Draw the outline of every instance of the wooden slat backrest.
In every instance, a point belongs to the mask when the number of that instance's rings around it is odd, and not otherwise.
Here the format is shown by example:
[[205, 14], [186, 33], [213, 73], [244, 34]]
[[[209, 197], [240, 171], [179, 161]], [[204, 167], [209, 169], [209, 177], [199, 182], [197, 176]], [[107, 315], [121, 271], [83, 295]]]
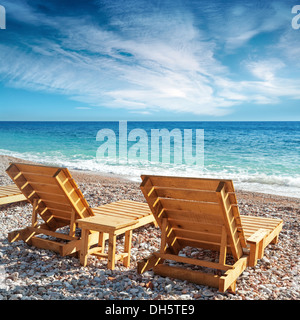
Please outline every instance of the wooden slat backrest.
[[144, 175], [142, 175], [141, 189], [158, 224], [161, 226], [163, 218], [167, 218], [168, 223], [167, 227], [168, 231], [167, 241], [171, 250], [177, 253], [182, 248], [188, 245], [208, 249], [219, 250], [221, 243], [222, 227], [226, 227], [228, 247], [235, 259], [241, 257], [243, 253], [242, 247], [246, 247], [246, 243], [242, 228], [233, 184], [231, 180], [209, 179]]
[[37, 199], [38, 207], [37, 212], [49, 226], [53, 226], [59, 220], [71, 221], [72, 210], [75, 214], [75, 218], [77, 219], [95, 215], [92, 211], [69, 171], [65, 168], [35, 165], [19, 163], [11, 163], [6, 172], [19, 188], [32, 205], [35, 198]]

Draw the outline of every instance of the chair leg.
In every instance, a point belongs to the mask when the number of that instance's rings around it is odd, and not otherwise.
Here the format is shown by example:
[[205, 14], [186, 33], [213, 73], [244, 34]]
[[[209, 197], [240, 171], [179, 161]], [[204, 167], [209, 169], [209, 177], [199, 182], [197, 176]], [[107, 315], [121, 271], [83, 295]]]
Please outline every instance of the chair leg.
[[258, 259], [262, 259], [264, 255], [265, 242], [264, 239], [263, 240], [259, 242], [258, 247]]
[[124, 252], [128, 254], [124, 259], [123, 261], [123, 265], [126, 267], [129, 267], [130, 263], [131, 246], [132, 236], [132, 230], [129, 230], [125, 232], [125, 237]]
[[275, 236], [273, 240], [270, 242], [273, 244], [277, 244], [278, 242], [278, 236], [279, 235]]
[[105, 239], [104, 234], [103, 232], [99, 232], [99, 234], [98, 247], [100, 247], [101, 248], [100, 253], [104, 253], [105, 245]]
[[115, 260], [116, 242], [116, 235], [114, 233], [110, 233], [109, 236], [108, 254], [108, 261], [107, 268], [113, 270], [114, 270], [115, 266]]
[[257, 260], [262, 258], [264, 254], [264, 242], [263, 240], [258, 243], [250, 243], [250, 249], [249, 262], [249, 266], [252, 267], [253, 267], [257, 264]]
[[89, 245], [89, 231], [86, 229], [82, 229], [81, 243], [80, 254], [80, 264], [84, 266], [88, 265], [87, 264], [87, 260]]
[[227, 289], [229, 293], [231, 293], [235, 294], [236, 290], [236, 281], [235, 281], [227, 288], [229, 289]]
[[251, 243], [250, 246], [249, 262], [249, 266], [252, 267], [253, 267], [257, 264], [258, 254], [258, 247], [256, 243]]

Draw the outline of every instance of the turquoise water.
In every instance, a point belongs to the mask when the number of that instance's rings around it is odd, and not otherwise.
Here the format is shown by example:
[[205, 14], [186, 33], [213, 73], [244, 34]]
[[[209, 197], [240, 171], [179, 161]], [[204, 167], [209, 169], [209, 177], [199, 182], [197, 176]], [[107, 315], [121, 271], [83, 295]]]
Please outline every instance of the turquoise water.
[[[119, 140], [119, 122], [0, 122], [0, 154], [13, 156], [52, 165], [66, 166], [71, 169], [77, 169], [119, 174], [128, 176], [133, 180], [139, 181], [140, 174], [150, 173], [154, 174], [225, 178], [233, 179], [237, 188], [253, 191], [300, 197], [300, 122], [127, 122], [127, 134], [136, 129], [143, 130], [148, 140], [127, 141], [128, 159], [119, 157], [118, 150], [122, 146]], [[167, 151], [161, 138], [153, 158], [151, 143], [151, 130], [163, 128], [176, 131], [182, 139], [182, 149], [190, 144], [193, 151], [190, 155], [192, 160], [196, 150], [196, 131], [204, 130], [204, 166], [192, 164], [187, 164], [184, 157], [181, 163], [174, 164], [174, 159], [180, 151], [171, 138], [170, 151], [170, 163], [163, 163], [163, 156]], [[102, 129], [109, 129], [115, 133], [116, 143], [115, 147], [117, 162], [113, 162], [108, 152], [104, 153], [102, 158], [96, 157], [97, 151], [103, 142], [96, 139], [98, 131]], [[193, 133], [192, 140], [184, 142], [184, 129], [188, 129]], [[132, 151], [138, 149], [138, 145], [140, 148], [132, 159]]]

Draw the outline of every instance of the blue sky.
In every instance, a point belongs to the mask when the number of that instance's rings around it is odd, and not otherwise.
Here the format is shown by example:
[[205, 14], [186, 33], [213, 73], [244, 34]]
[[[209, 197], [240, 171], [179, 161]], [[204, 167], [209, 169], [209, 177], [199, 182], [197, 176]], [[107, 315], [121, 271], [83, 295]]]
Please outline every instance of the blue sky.
[[142, 0], [128, 1], [97, 0], [83, 1], [0, 0], [0, 4], [6, 8], [6, 29], [0, 30], [0, 120], [296, 120], [300, 121], [300, 29], [293, 29], [291, 23], [295, 15], [291, 12], [297, 1], [218, 1], [186, 0], [146, 1]]

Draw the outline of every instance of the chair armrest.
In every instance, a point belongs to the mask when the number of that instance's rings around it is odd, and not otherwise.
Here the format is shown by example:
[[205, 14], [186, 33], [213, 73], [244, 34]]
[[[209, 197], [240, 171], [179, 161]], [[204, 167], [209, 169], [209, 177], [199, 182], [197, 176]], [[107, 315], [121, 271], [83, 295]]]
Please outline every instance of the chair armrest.
[[264, 241], [265, 237], [269, 234], [269, 230], [265, 229], [259, 229], [247, 239], [247, 243], [250, 244], [249, 261], [249, 265], [250, 267], [254, 267], [257, 263], [257, 259], [261, 259], [263, 257], [264, 249]]
[[259, 243], [261, 241], [268, 235], [269, 231], [270, 230], [264, 229], [260, 229], [258, 230], [254, 233], [247, 239], [247, 243]]

